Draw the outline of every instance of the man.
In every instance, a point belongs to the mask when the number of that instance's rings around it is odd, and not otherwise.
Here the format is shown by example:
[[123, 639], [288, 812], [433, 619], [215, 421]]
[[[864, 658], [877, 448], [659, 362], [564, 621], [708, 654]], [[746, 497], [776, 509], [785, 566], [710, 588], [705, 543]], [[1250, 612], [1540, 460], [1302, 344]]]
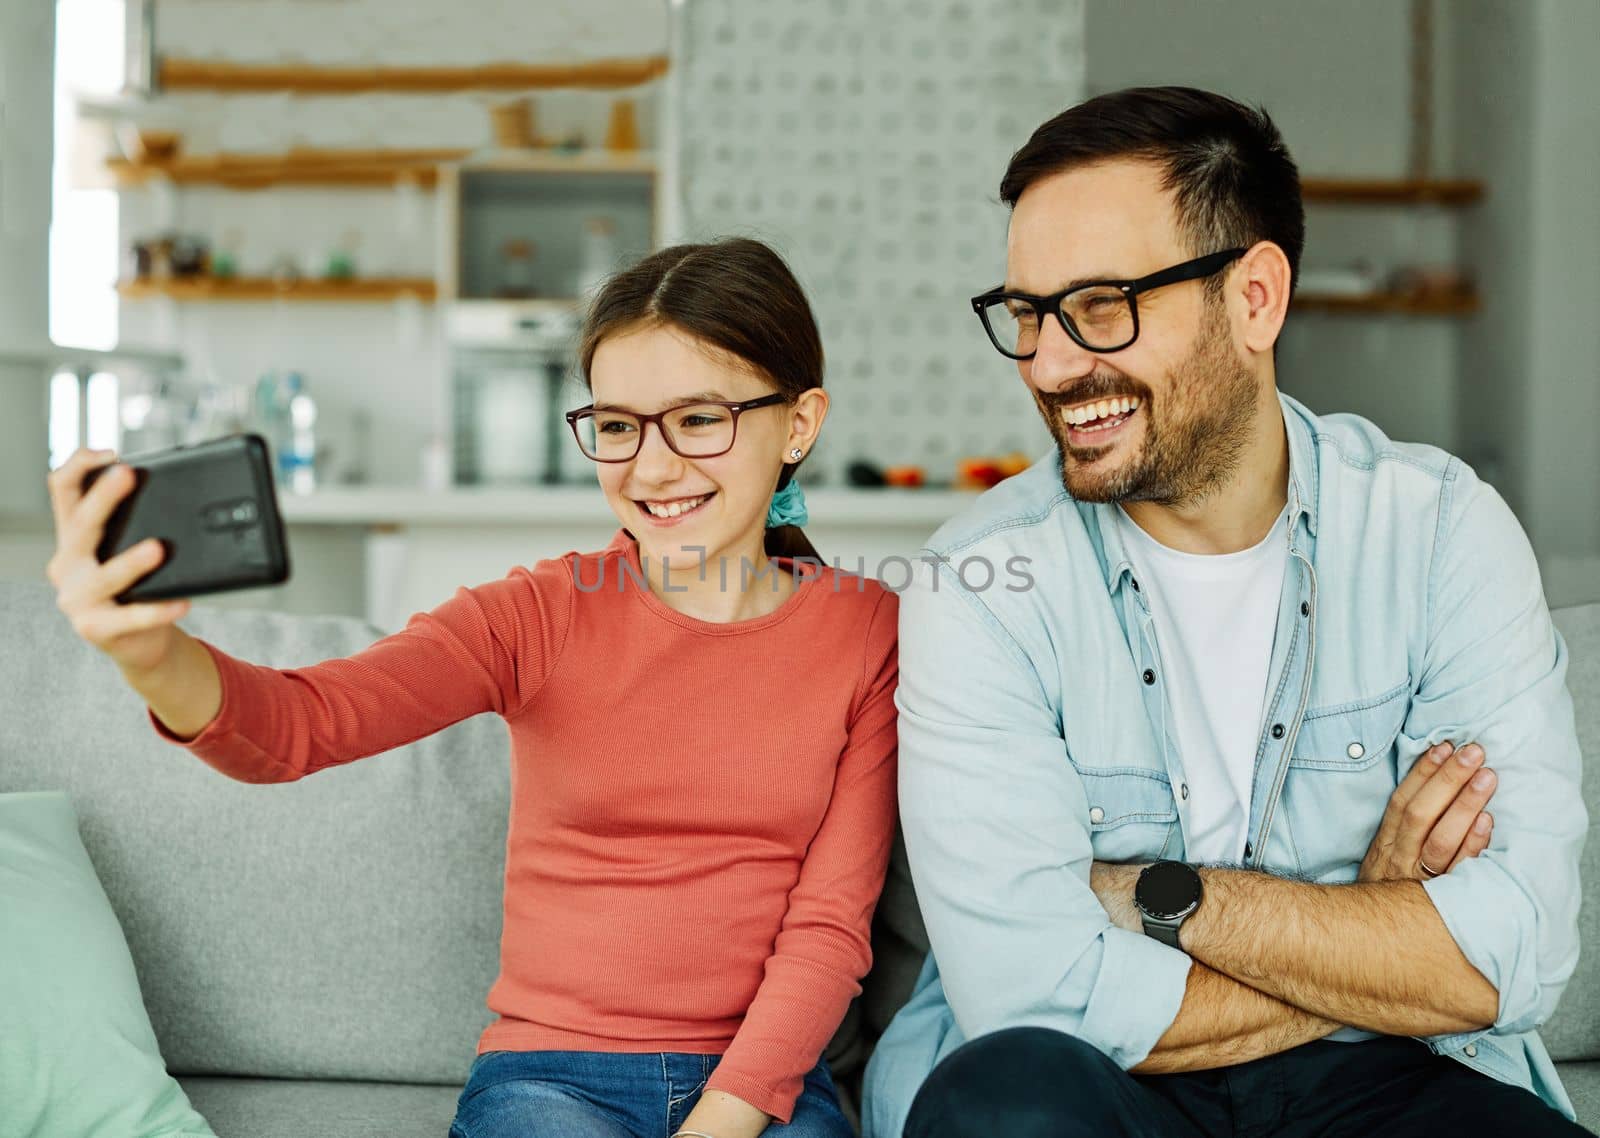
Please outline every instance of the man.
[[[929, 572], [902, 599], [900, 799], [907, 851], [932, 951], [914, 994], [882, 1040], [867, 1077], [868, 1138], [1061, 1138], [1072, 1135], [1582, 1134], [1535, 1029], [1550, 1015], [1577, 959], [1578, 856], [1587, 827], [1564, 646], [1550, 623], [1530, 545], [1501, 498], [1459, 461], [1432, 447], [1395, 443], [1355, 416], [1319, 417], [1277, 391], [1273, 351], [1292, 295], [1304, 232], [1297, 170], [1269, 117], [1214, 94], [1167, 87], [1097, 97], [1045, 123], [1013, 158], [1000, 190], [1011, 211], [1005, 285], [972, 301], [994, 345], [1015, 361], [1057, 443], [1056, 454], [992, 491], [933, 537]], [[987, 587], [984, 569], [1026, 557], [1032, 587]]]

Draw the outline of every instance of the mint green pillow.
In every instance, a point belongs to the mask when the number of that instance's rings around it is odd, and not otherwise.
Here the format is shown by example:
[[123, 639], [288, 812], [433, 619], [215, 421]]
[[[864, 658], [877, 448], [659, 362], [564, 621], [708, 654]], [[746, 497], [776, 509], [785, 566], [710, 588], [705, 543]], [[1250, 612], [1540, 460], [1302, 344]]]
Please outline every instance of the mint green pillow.
[[0, 1134], [22, 1138], [82, 1138], [105, 1135], [120, 1138], [216, 1138], [167, 1071], [146, 1013], [124, 935], [80, 839], [75, 813], [66, 795], [59, 792], [0, 793], [0, 1058]]

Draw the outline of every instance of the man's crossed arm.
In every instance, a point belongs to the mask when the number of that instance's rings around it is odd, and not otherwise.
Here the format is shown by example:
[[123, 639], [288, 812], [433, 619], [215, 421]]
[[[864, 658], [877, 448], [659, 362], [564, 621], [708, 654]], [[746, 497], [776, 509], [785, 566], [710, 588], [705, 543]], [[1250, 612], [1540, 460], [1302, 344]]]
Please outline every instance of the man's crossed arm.
[[[1496, 785], [1479, 746], [1470, 745], [1457, 754], [1442, 743], [1423, 755], [1393, 793], [1355, 884], [1321, 885], [1236, 869], [1201, 868], [1205, 901], [1180, 931], [1180, 945], [1193, 959], [1180, 1012], [1150, 1054], [1132, 1070], [1143, 1074], [1202, 1069], [1244, 1062], [1323, 1037], [1344, 1024], [1386, 1034], [1429, 1035], [1473, 1030], [1494, 1023], [1499, 1005], [1496, 990], [1462, 953], [1419, 882], [1433, 869], [1443, 873], [1484, 850], [1492, 832], [1492, 818], [1483, 810]], [[1115, 923], [1131, 931], [1143, 931], [1132, 894], [1141, 866], [1094, 863], [1090, 884]]]

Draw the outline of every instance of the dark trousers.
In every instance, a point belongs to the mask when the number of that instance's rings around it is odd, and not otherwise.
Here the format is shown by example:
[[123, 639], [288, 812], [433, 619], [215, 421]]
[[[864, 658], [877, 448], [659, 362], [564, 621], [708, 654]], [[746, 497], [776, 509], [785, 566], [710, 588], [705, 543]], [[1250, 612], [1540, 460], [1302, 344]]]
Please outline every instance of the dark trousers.
[[1410, 1039], [1393, 1037], [1346, 1043], [1319, 1041], [1236, 1066], [1182, 1074], [1131, 1076], [1092, 1046], [1072, 1036], [1043, 1028], [1012, 1028], [981, 1037], [957, 1049], [935, 1068], [914, 1100], [903, 1138], [1258, 1138], [1430, 1138], [1439, 1134], [1475, 1138], [1589, 1135], [1530, 1092], [1493, 1080]]

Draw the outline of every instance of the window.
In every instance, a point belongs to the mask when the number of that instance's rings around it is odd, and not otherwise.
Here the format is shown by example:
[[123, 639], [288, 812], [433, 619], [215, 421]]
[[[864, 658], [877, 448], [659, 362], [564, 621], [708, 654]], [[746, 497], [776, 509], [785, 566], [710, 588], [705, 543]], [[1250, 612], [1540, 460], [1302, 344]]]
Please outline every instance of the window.
[[[112, 96], [123, 88], [125, 61], [125, 0], [57, 0], [52, 208], [49, 244], [49, 336], [55, 343], [69, 347], [109, 350], [118, 342], [119, 200], [102, 168], [109, 125], [79, 117], [78, 95]], [[49, 435], [52, 466], [65, 459], [75, 446], [117, 447], [117, 376], [102, 371], [91, 376], [61, 372], [51, 381]]]

